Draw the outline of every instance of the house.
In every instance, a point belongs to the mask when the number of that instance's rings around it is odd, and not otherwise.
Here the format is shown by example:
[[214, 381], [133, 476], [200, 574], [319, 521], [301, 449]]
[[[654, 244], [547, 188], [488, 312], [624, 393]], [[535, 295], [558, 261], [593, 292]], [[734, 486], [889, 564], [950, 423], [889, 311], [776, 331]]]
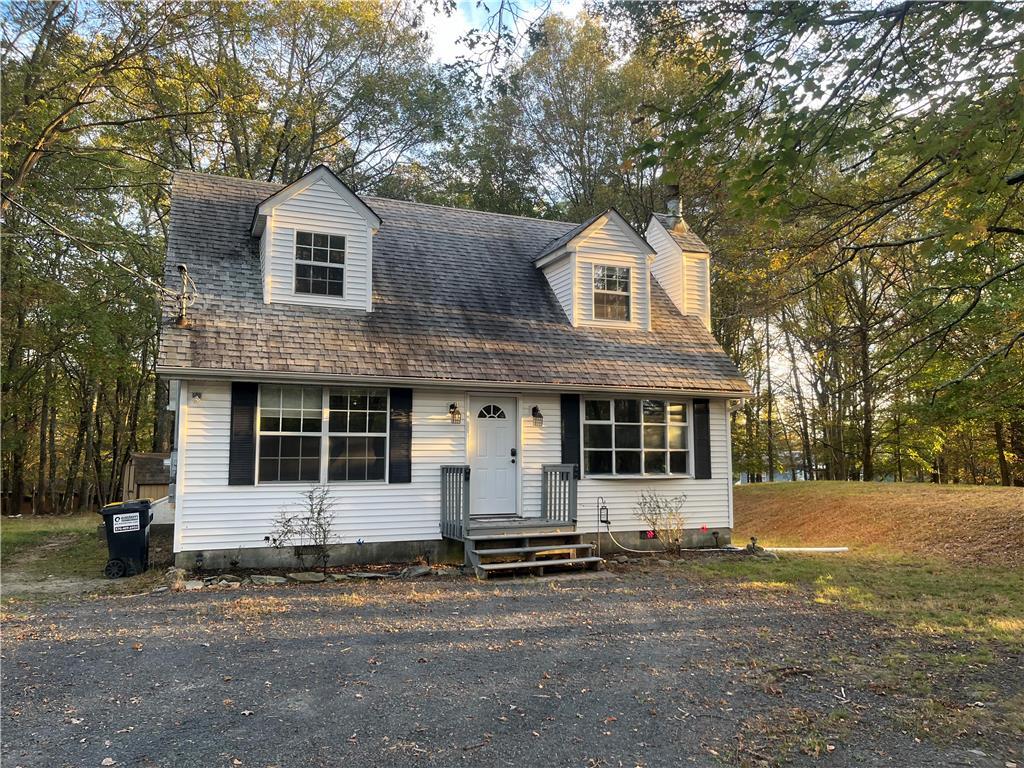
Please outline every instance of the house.
[[536, 559], [593, 565], [598, 551], [655, 546], [635, 508], [644, 489], [666, 497], [684, 496], [683, 510], [689, 543], [728, 542], [732, 523], [729, 404], [749, 393], [746, 383], [710, 333], [708, 250], [677, 215], [652, 217], [643, 236], [613, 209], [578, 225], [357, 195], [323, 165], [288, 186], [185, 172], [174, 176], [165, 284], [180, 288], [178, 265], [185, 264], [198, 292], [183, 320], [173, 302], [164, 308], [157, 373], [170, 379], [175, 413], [174, 548], [179, 565], [284, 562], [292, 553], [268, 548], [266, 540], [280, 511], [298, 508], [301, 493], [317, 483], [329, 486], [334, 506], [338, 561], [466, 558], [483, 575], [495, 549], [505, 556], [494, 568], [534, 568]]

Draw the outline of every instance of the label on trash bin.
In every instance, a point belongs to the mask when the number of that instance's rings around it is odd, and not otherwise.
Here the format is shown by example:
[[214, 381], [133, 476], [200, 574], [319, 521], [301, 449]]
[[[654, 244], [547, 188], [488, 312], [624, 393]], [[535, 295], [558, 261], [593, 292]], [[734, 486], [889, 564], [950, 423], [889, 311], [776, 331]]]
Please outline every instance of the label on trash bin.
[[113, 517], [113, 533], [119, 533], [135, 531], [140, 530], [140, 517], [138, 512], [129, 513], [115, 514]]

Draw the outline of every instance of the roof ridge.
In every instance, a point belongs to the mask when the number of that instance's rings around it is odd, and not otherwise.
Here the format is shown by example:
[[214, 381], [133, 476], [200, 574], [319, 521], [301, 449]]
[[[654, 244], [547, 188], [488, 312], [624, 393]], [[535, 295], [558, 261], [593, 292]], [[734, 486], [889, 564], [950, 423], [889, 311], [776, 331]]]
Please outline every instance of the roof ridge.
[[549, 224], [560, 224], [573, 227], [578, 223], [565, 221], [497, 212], [485, 211], [472, 208], [462, 208], [450, 206], [391, 198], [368, 194], [359, 196], [390, 203], [405, 204], [436, 209], [450, 210], [459, 212], [502, 217]]
[[[559, 224], [571, 227], [579, 226], [577, 222], [566, 221], [488, 211], [471, 208], [465, 208], [413, 201], [355, 192], [361, 198], [377, 200], [392, 203], [404, 204], [434, 209], [450, 210], [462, 213], [469, 213], [495, 217], [501, 217], [548, 224]], [[259, 180], [224, 174], [186, 169], [175, 169], [171, 176], [184, 175], [189, 175], [271, 187], [276, 187], [280, 190], [288, 186], [284, 183]]]

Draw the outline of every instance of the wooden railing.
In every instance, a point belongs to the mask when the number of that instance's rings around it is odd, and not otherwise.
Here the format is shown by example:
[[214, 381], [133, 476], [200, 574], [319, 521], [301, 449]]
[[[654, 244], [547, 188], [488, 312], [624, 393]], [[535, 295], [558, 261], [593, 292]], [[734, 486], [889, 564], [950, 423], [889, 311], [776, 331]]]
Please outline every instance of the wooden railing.
[[577, 495], [576, 464], [549, 464], [542, 465], [541, 516], [545, 521], [557, 523], [575, 523], [577, 518]]
[[466, 465], [441, 465], [441, 532], [443, 537], [459, 540], [463, 540], [464, 532], [469, 529], [469, 506], [470, 494], [469, 489], [470, 467]]

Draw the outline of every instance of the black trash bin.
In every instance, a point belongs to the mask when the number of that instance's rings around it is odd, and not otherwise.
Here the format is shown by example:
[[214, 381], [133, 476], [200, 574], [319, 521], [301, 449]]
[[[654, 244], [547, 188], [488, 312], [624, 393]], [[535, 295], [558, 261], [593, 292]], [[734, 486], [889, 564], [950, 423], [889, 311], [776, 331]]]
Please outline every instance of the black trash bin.
[[104, 570], [104, 575], [111, 579], [140, 574], [148, 568], [149, 541], [149, 531], [152, 515], [150, 500], [146, 499], [107, 504], [99, 512], [104, 518], [106, 538], [108, 545], [108, 561]]

